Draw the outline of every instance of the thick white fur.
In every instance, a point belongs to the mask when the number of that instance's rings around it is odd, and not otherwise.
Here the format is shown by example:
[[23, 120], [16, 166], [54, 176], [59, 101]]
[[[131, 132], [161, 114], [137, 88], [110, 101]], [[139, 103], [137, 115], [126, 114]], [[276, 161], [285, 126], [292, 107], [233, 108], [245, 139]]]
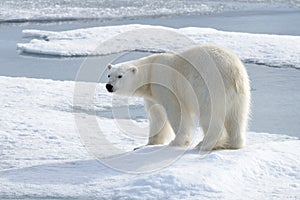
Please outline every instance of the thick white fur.
[[[237, 56], [228, 50], [217, 46], [195, 46], [183, 52], [175, 54], [156, 54], [144, 58], [115, 65], [109, 67], [109, 74], [110, 76], [108, 84], [112, 85], [116, 94], [144, 97], [146, 102], [146, 109], [148, 113], [150, 121], [149, 145], [169, 143], [174, 146], [186, 146], [190, 144], [190, 133], [195, 130], [195, 123], [193, 120], [193, 115], [197, 117], [204, 133], [204, 140], [196, 146], [202, 150], [208, 150], [224, 148], [235, 149], [243, 147], [245, 143], [245, 136], [250, 108], [250, 88], [248, 76], [245, 67]], [[212, 94], [215, 90], [218, 94]], [[118, 78], [121, 74], [123, 78]], [[224, 94], [222, 97], [222, 90]]]

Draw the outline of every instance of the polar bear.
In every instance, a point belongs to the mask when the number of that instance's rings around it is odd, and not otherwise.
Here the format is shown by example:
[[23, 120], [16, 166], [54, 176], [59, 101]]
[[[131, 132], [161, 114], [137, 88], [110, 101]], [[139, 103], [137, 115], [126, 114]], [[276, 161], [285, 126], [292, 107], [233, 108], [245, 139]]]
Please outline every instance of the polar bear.
[[172, 146], [188, 146], [191, 144], [190, 137], [191, 132], [195, 130], [197, 124], [199, 123], [203, 130], [204, 138], [195, 148], [206, 151], [217, 149], [237, 149], [243, 147], [245, 143], [245, 137], [250, 109], [250, 85], [248, 76], [245, 67], [238, 57], [232, 52], [222, 47], [211, 45], [195, 46], [178, 53], [167, 53], [155, 54], [139, 59], [108, 66], [108, 82], [106, 86], [107, 91], [116, 94], [122, 95], [143, 97], [145, 101], [145, 106], [149, 117], [150, 129], [148, 145], [165, 144]]

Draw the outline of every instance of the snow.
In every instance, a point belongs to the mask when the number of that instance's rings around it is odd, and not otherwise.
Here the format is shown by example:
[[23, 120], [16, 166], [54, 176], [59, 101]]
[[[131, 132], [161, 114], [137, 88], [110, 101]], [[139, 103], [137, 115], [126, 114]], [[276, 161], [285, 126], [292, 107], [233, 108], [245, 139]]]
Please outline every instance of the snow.
[[17, 45], [18, 50], [23, 53], [42, 55], [70, 57], [71, 56], [105, 55], [128, 51], [157, 52], [174, 52], [182, 50], [192, 45], [199, 44], [217, 44], [229, 48], [238, 54], [244, 62], [251, 63], [262, 64], [275, 67], [287, 67], [300, 68], [300, 36], [277, 35], [267, 34], [257, 34], [221, 31], [209, 28], [190, 27], [175, 29], [167, 27], [135, 24], [130, 25], [110, 26], [96, 27], [58, 32], [37, 30], [23, 30], [24, 38], [29, 39], [29, 41]]
[[[129, 135], [124, 134], [119, 128], [115, 118], [104, 113], [109, 112], [112, 108], [112, 95], [106, 92], [103, 84], [97, 84], [95, 94], [93, 110], [98, 123], [107, 139], [115, 146], [127, 153], [103, 159], [98, 159], [88, 151], [78, 131], [78, 126], [75, 122], [76, 113], [87, 117], [92, 115], [90, 111], [73, 107], [73, 102], [75, 82], [67, 81], [40, 80], [36, 79], [0, 77], [0, 112], [0, 199], [19, 198], [32, 199], [49, 199], [53, 198], [68, 199], [78, 198], [83, 199], [197, 199], [300, 199], [300, 142], [298, 138], [275, 134], [248, 132], [247, 137], [247, 146], [239, 150], [228, 150], [214, 151], [204, 154], [194, 150], [157, 146], [143, 148], [133, 152], [133, 148], [145, 144], [147, 140], [145, 133]], [[136, 125], [147, 128], [147, 119], [132, 118], [132, 120], [124, 119], [117, 119], [128, 123], [133, 121]], [[142, 110], [143, 102], [139, 99], [134, 98], [129, 100], [130, 108]], [[199, 136], [202, 130], [197, 130]], [[123, 100], [119, 99], [120, 106]]]

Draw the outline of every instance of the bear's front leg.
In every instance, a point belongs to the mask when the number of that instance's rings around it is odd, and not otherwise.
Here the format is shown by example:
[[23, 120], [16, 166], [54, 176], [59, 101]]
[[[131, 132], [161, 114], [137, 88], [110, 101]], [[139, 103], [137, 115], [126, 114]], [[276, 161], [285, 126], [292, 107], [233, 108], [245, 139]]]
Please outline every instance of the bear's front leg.
[[148, 114], [149, 120], [149, 136], [148, 145], [167, 144], [168, 144], [173, 140], [175, 136], [172, 128], [168, 120], [166, 112], [163, 106], [159, 104], [155, 104], [152, 102], [148, 100], [147, 102], [146, 100], [146, 109]]

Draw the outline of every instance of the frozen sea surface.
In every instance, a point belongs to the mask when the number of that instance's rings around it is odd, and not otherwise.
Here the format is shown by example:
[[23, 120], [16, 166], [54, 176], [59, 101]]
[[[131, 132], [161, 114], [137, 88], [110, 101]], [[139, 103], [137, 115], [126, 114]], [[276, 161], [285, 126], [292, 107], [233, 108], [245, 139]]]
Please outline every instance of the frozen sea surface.
[[53, 22], [66, 21], [89, 20], [98, 20], [105, 21], [114, 19], [143, 18], [151, 17], [174, 16], [192, 14], [206, 14], [224, 11], [257, 9], [266, 8], [272, 9], [277, 8], [299, 8], [300, 4], [299, 1], [293, 1], [275, 0], [271, 1], [267, 0], [254, 0], [250, 1], [242, 0], [231, 0], [226, 2], [218, 0], [209, 1], [203, 0], [192, 0], [194, 1], [180, 0], [167, 1], [161, 0], [142, 0], [138, 1], [134, 0], [119, 1], [111, 0], [100, 1], [96, 0], [86, 0], [82, 1], [78, 0], [74, 1], [56, 0], [51, 1], [43, 0], [25, 0], [21, 1], [17, 0], [2, 0], [0, 3], [0, 23], [12, 23], [35, 22]]

